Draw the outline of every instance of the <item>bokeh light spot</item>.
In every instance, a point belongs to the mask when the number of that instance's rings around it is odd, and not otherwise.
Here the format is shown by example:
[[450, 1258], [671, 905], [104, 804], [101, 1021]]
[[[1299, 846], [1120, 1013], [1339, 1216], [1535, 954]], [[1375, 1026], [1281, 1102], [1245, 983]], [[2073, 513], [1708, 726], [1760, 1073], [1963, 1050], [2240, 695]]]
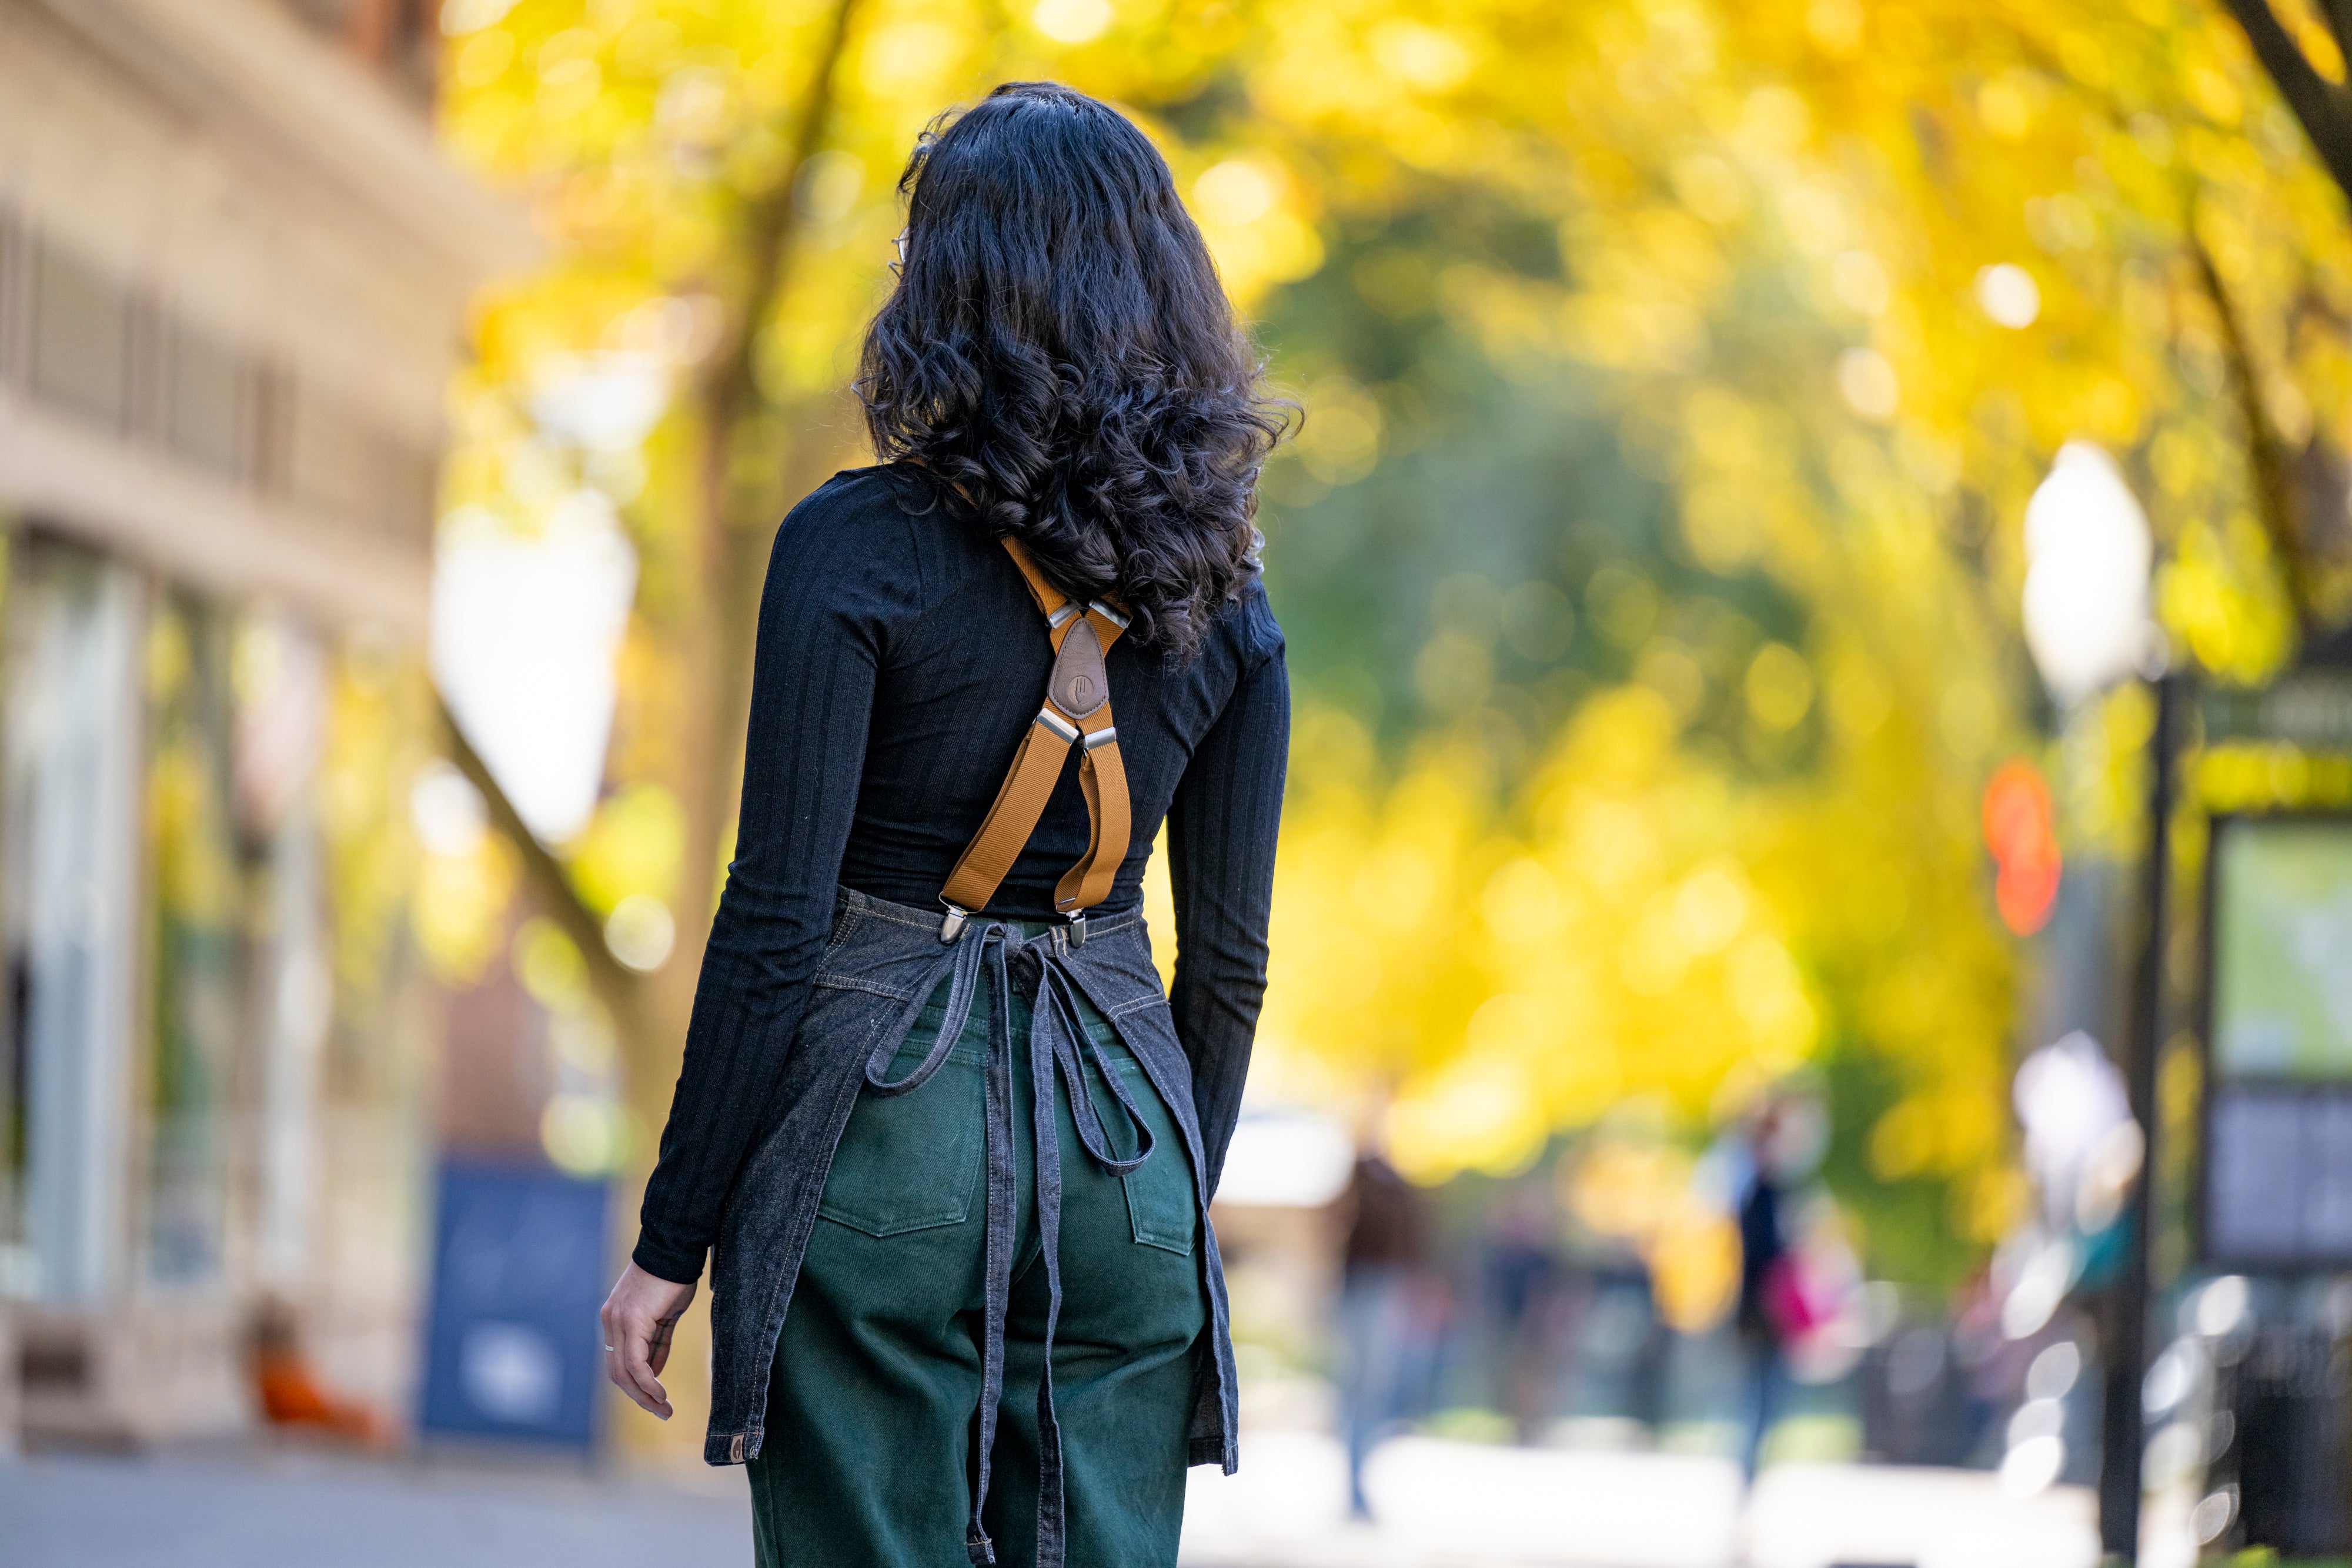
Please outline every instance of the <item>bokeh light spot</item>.
[[1204, 171], [1193, 183], [1193, 199], [1204, 216], [1215, 223], [1237, 226], [1255, 222], [1271, 209], [1277, 196], [1275, 184], [1263, 169], [1246, 159], [1227, 159]]
[[635, 971], [650, 972], [660, 968], [673, 951], [676, 935], [675, 920], [666, 904], [647, 894], [634, 894], [619, 902], [606, 920], [604, 934], [607, 946], [620, 962]]
[[1108, 29], [1115, 16], [1109, 0], [1041, 0], [1031, 14], [1032, 26], [1046, 37], [1067, 45], [1089, 42]]
[[2000, 263], [1981, 268], [1974, 279], [1977, 300], [1987, 316], [2000, 325], [2015, 330], [2030, 326], [2039, 316], [2041, 302], [2040, 288], [2030, 272], [2012, 263]]
[[1845, 350], [1836, 361], [1835, 374], [1839, 392], [1852, 411], [1866, 419], [1882, 423], [1892, 419], [1898, 407], [1900, 390], [1896, 373], [1889, 361], [1876, 350], [1864, 346]]

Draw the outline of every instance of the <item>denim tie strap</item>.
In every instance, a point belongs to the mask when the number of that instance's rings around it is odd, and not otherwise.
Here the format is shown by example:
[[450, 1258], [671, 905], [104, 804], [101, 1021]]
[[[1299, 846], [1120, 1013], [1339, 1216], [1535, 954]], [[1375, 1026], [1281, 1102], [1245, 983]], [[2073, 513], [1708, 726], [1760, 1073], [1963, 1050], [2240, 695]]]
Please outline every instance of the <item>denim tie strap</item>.
[[[1108, 1174], [1123, 1176], [1142, 1166], [1154, 1151], [1153, 1134], [1112, 1063], [1086, 1028], [1078, 1005], [1079, 991], [1063, 959], [1065, 931], [1027, 937], [1014, 925], [993, 920], [965, 925], [915, 988], [914, 997], [870, 1051], [864, 1074], [871, 1091], [881, 1097], [914, 1092], [935, 1077], [964, 1031], [985, 965], [990, 988], [984, 1104], [986, 1192], [985, 1297], [978, 1466], [967, 1535], [967, 1552], [977, 1568], [992, 1568], [997, 1558], [983, 1526], [999, 1407], [1002, 1402], [1018, 1198], [1013, 1118], [1012, 978], [1016, 962], [1035, 988], [1029, 1038], [1036, 1212], [1048, 1291], [1038, 1404], [1039, 1488], [1037, 1568], [1063, 1568], [1066, 1557], [1062, 1458], [1053, 1400], [1052, 1351], [1062, 1296], [1058, 1247], [1062, 1188], [1055, 1088], [1057, 1078], [1067, 1095], [1077, 1136], [1086, 1155]], [[921, 1063], [894, 1081], [887, 1071], [940, 984], [948, 986], [945, 1017]], [[1137, 1153], [1124, 1159], [1115, 1155], [1087, 1090], [1088, 1065], [1108, 1089], [1137, 1136]]]

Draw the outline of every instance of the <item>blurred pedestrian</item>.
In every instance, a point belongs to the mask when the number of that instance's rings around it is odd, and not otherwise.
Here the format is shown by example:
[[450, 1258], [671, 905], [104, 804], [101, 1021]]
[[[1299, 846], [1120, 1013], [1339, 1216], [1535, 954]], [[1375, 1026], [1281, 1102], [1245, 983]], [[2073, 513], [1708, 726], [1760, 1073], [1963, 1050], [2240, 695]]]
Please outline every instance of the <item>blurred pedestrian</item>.
[[[1100, 102], [1053, 84], [1010, 84], [923, 135], [900, 185], [909, 198], [896, 288], [869, 328], [856, 386], [881, 465], [840, 474], [794, 508], [777, 535], [761, 607], [737, 849], [704, 958], [683, 1067], [633, 1258], [604, 1310], [609, 1376], [647, 1411], [672, 1412], [658, 1376], [708, 1249], [713, 1249], [711, 1463], [748, 1463], [761, 1568], [1174, 1563], [1189, 1463], [1236, 1464], [1236, 1389], [1222, 1277], [1205, 1214], [1234, 1124], [1260, 1002], [1288, 717], [1282, 638], [1259, 581], [1253, 486], [1281, 423], [1164, 160], [1132, 122]], [[1164, 822], [1175, 890], [1176, 979], [1164, 1000], [1139, 909], [1145, 864]]]
[[1413, 1411], [1416, 1395], [1426, 1382], [1441, 1307], [1427, 1274], [1428, 1225], [1423, 1197], [1375, 1145], [1360, 1153], [1341, 1204], [1346, 1226], [1339, 1314], [1339, 1375], [1341, 1422], [1347, 1449], [1350, 1516], [1361, 1520], [1371, 1517], [1362, 1483], [1364, 1464], [1372, 1448]]
[[1505, 1189], [1488, 1212], [1483, 1270], [1497, 1342], [1500, 1406], [1510, 1414], [1517, 1440], [1523, 1445], [1538, 1441], [1556, 1404], [1566, 1292], [1549, 1182], [1541, 1178], [1520, 1181]]
[[1836, 1312], [1806, 1270], [1793, 1237], [1795, 1184], [1817, 1164], [1828, 1128], [1818, 1102], [1800, 1094], [1779, 1091], [1765, 1097], [1746, 1121], [1735, 1189], [1741, 1258], [1736, 1326], [1743, 1354], [1746, 1392], [1742, 1469], [1750, 1480], [1757, 1475], [1768, 1432], [1786, 1413], [1795, 1385], [1790, 1359], [1795, 1344], [1824, 1326]]

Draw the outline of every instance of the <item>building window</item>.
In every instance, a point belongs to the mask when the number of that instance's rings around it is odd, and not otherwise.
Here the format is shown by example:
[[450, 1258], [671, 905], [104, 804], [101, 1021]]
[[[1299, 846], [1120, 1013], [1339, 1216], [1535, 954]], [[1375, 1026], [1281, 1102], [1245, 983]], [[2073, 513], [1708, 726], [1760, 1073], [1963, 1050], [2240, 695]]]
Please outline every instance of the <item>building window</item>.
[[230, 615], [191, 592], [167, 591], [149, 627], [146, 646], [149, 739], [146, 781], [147, 837], [152, 889], [146, 1103], [149, 1121], [144, 1224], [148, 1276], [159, 1281], [187, 1282], [206, 1280], [220, 1270], [227, 1184], [226, 1152], [238, 1042], [247, 1027], [244, 943], [247, 876], [231, 813], [234, 709], [230, 666], [234, 627]]
[[36, 396], [110, 430], [125, 429], [131, 412], [132, 311], [129, 293], [81, 259], [51, 245], [36, 244], [32, 275], [31, 384]]
[[0, 706], [0, 955], [5, 955], [5, 1124], [12, 1130], [0, 1174], [0, 1292], [66, 1301], [102, 1297], [119, 1282], [132, 998], [136, 996], [138, 664], [142, 591], [133, 573], [91, 551], [44, 538], [6, 541], [5, 706]]
[[241, 483], [254, 478], [255, 370], [243, 357], [176, 320], [168, 329], [163, 398], [163, 436], [175, 456], [222, 479]]
[[438, 20], [441, 0], [283, 0], [289, 11], [315, 32], [328, 37], [382, 76], [394, 89], [419, 107], [428, 106], [433, 99], [441, 41]]
[[348, 404], [312, 385], [280, 377], [275, 386], [286, 413], [284, 492], [297, 505], [361, 527], [405, 545], [430, 546], [436, 471], [431, 452], [406, 444], [354, 413]]
[[23, 381], [29, 355], [32, 247], [24, 225], [9, 209], [0, 205], [0, 383], [14, 384]]

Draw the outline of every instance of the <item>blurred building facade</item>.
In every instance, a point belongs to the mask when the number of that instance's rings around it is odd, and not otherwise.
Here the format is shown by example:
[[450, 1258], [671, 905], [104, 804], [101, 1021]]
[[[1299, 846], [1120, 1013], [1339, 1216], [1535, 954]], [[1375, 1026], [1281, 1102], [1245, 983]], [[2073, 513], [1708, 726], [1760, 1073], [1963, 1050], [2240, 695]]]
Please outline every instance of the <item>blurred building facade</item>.
[[6, 556], [0, 700], [0, 1305], [19, 1343], [6, 1375], [30, 1435], [140, 1442], [234, 1427], [251, 1419], [244, 1347], [257, 1309], [289, 1304], [313, 1326], [331, 1375], [394, 1394], [408, 1353], [422, 1118], [394, 1073], [361, 1061], [381, 1030], [338, 1041], [337, 910], [322, 834], [321, 760], [338, 683], [353, 656], [398, 663], [424, 636], [443, 391], [461, 345], [464, 302], [487, 276], [527, 264], [532, 243], [519, 218], [440, 160], [429, 126], [432, 0], [0, 0], [0, 516]]

